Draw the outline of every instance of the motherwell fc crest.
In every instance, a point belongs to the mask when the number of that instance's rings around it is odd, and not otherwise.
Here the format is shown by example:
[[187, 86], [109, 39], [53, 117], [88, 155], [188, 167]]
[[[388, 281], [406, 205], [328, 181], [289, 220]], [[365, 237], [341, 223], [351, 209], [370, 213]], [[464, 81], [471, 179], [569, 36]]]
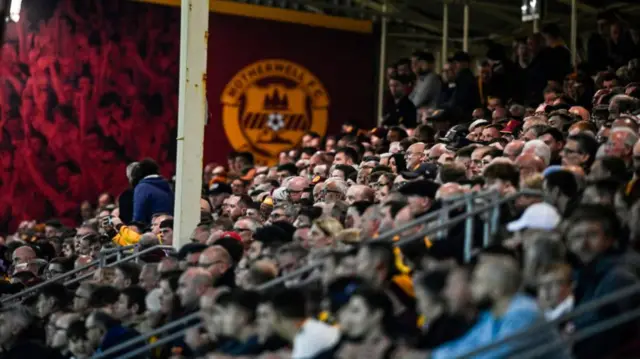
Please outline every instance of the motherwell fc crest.
[[223, 108], [223, 124], [228, 140], [236, 151], [248, 151], [253, 153], [258, 164], [271, 165], [276, 164], [279, 153], [297, 147], [306, 132], [316, 132], [322, 136], [326, 134], [328, 118], [329, 97], [324, 87], [317, 77], [302, 66], [286, 60], [273, 59], [256, 62], [240, 70], [226, 86], [221, 97]]

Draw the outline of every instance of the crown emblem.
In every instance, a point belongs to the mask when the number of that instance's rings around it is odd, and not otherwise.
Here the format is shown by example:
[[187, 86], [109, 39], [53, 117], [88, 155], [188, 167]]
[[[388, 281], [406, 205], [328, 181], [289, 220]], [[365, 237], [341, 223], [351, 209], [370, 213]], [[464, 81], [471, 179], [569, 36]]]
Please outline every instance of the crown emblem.
[[280, 92], [275, 88], [272, 95], [266, 94], [264, 100], [263, 104], [264, 110], [277, 110], [281, 111], [284, 110], [288, 110], [289, 104], [288, 95], [284, 94], [280, 97]]

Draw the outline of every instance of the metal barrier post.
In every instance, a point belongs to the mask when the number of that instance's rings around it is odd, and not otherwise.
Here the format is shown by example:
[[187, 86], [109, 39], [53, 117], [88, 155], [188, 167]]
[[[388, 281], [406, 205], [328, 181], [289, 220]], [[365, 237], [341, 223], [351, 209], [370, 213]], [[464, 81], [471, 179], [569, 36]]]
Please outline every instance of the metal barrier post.
[[[492, 197], [495, 206], [491, 214], [490, 223], [490, 233], [492, 237], [496, 235], [498, 231], [499, 223], [500, 216], [501, 206], [499, 202], [500, 198], [500, 195], [497, 191]], [[488, 239], [487, 237], [483, 243], [485, 247], [489, 245]]]
[[[448, 202], [444, 202], [440, 214], [438, 222], [441, 225], [445, 223], [449, 220], [450, 208], [449, 204]], [[443, 229], [436, 234], [436, 238], [439, 239], [445, 239], [447, 236], [448, 231], [447, 229]]]
[[[465, 263], [470, 261], [472, 252], [472, 246], [474, 234], [474, 216], [468, 216], [465, 222], [465, 232], [464, 253], [464, 257]], [[466, 212], [469, 213], [473, 211], [474, 198], [470, 197], [466, 201]]]

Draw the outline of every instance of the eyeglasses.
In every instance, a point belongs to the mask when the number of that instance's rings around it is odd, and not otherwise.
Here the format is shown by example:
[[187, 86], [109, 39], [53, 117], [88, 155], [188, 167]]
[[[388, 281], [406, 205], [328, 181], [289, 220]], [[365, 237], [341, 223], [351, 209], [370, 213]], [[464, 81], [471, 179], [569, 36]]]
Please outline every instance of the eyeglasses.
[[285, 190], [287, 194], [299, 194], [304, 192], [301, 190], [293, 190], [287, 189]]
[[575, 150], [565, 147], [561, 150], [562, 153], [567, 154], [576, 154], [581, 152], [576, 150]]
[[203, 268], [205, 269], [218, 264], [223, 263], [223, 261], [221, 260], [217, 260], [209, 263], [199, 263], [198, 262], [197, 267]]
[[253, 232], [251, 229], [245, 228], [235, 228], [235, 227], [232, 229], [236, 232], [244, 232], [248, 231]]
[[335, 190], [330, 190], [324, 189], [320, 192], [321, 194], [321, 195], [325, 196], [330, 193], [338, 194], [342, 195], [342, 192]]
[[276, 219], [286, 217], [286, 215], [281, 213], [271, 213], [269, 217], [269, 218], [273, 220]]

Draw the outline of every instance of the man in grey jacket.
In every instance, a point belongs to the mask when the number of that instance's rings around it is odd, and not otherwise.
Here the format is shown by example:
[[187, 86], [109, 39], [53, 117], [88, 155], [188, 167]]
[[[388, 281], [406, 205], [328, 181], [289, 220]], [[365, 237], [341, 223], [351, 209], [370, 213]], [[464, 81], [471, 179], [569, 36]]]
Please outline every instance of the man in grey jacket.
[[412, 101], [416, 108], [426, 107], [431, 108], [437, 108], [438, 102], [442, 88], [442, 82], [438, 74], [433, 71], [435, 66], [435, 59], [432, 54], [420, 51], [418, 51], [413, 54], [411, 59], [412, 69], [417, 76], [417, 80], [413, 90], [408, 99]]

